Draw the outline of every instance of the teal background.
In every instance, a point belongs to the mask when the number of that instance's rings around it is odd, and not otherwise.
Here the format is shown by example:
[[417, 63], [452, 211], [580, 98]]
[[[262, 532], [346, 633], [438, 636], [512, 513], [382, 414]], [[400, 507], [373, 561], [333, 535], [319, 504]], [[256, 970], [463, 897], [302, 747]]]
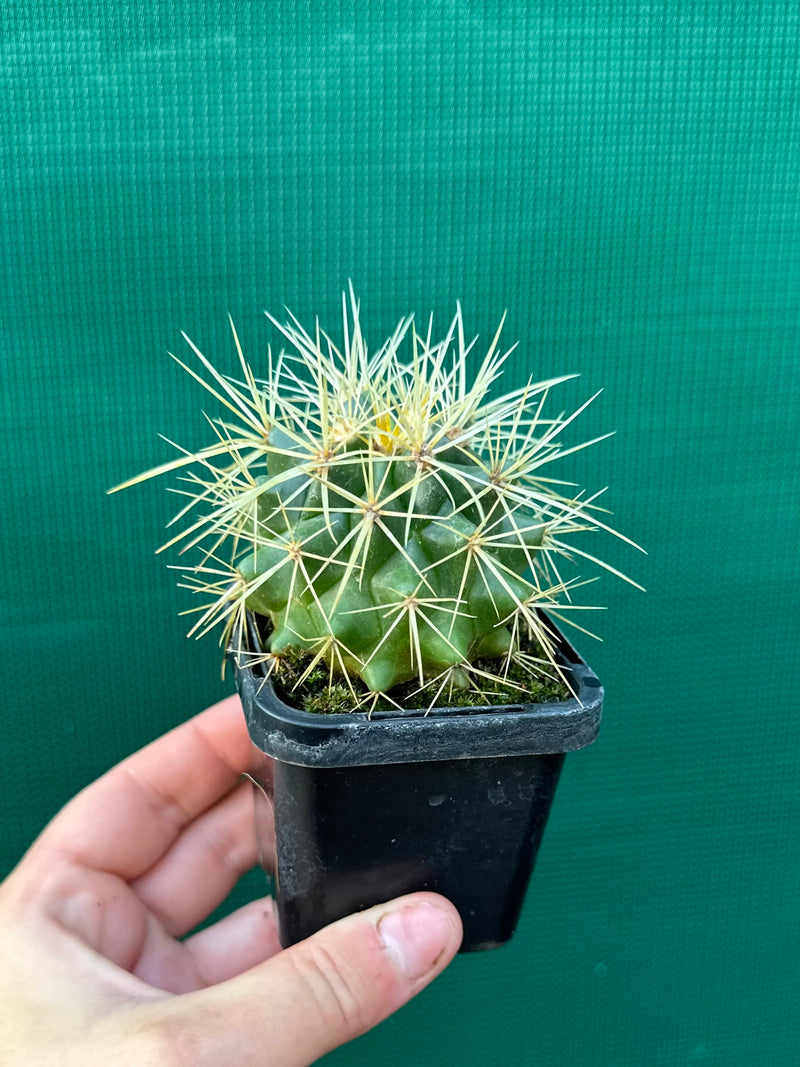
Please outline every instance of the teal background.
[[[228, 312], [256, 366], [271, 339], [264, 308], [337, 324], [341, 290], [352, 277], [374, 342], [409, 309], [446, 325], [459, 297], [469, 327], [486, 339], [507, 307], [506, 338], [520, 341], [508, 382], [577, 370], [581, 379], [561, 388], [565, 408], [604, 388], [573, 439], [615, 428], [616, 437], [570, 460], [569, 472], [593, 489], [608, 484], [615, 524], [649, 550], [646, 558], [615, 542], [593, 545], [649, 588], [645, 595], [609, 578], [591, 591], [609, 610], [593, 622], [604, 643], [579, 642], [608, 689], [604, 730], [595, 747], [569, 758], [516, 940], [499, 952], [457, 960], [433, 988], [381, 1028], [329, 1057], [330, 1064], [545, 1064], [555, 1067], [703, 1064], [778, 1067], [798, 1063], [800, 956], [800, 724], [792, 681], [797, 665], [798, 404], [800, 396], [800, 8], [791, 0], [760, 2], [343, 2], [0, 3], [0, 358], [2, 362], [2, 769], [0, 865], [6, 872], [57, 807], [111, 763], [225, 693], [215, 641], [187, 642], [178, 612], [189, 604], [155, 550], [176, 501], [157, 483], [106, 498], [107, 487], [172, 455], [159, 433], [191, 446], [205, 443], [202, 392], [165, 354], [183, 351], [183, 328], [222, 369], [234, 369]], [[260, 891], [251, 874], [236, 900]]]

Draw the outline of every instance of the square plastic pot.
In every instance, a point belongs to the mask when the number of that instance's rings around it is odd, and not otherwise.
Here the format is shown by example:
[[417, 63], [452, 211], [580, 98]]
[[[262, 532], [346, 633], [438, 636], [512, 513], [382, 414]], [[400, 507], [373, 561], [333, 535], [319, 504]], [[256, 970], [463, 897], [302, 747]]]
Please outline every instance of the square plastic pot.
[[280, 699], [258, 664], [247, 666], [248, 654], [232, 657], [253, 749], [258, 829], [265, 851], [271, 851], [273, 814], [276, 856], [274, 876], [281, 944], [289, 946], [341, 917], [405, 893], [428, 889], [447, 896], [458, 908], [465, 928], [461, 952], [497, 947], [509, 940], [515, 929], [566, 753], [590, 745], [598, 732], [604, 693], [597, 678], [559, 633], [558, 652], [575, 697], [558, 703], [392, 712], [314, 715], [290, 706]]

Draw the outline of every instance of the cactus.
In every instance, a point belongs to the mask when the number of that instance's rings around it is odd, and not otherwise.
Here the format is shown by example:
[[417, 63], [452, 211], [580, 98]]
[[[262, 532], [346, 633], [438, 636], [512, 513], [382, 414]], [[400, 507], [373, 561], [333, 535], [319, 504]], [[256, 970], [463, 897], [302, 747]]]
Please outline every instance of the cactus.
[[[220, 375], [187, 337], [208, 378], [185, 366], [237, 420], [214, 419], [215, 444], [183, 456], [135, 480], [189, 465], [188, 503], [175, 519], [182, 522], [195, 508], [201, 513], [171, 541], [200, 551], [200, 561], [187, 571], [189, 585], [207, 596], [192, 632], [200, 635], [221, 623], [225, 642], [242, 633], [248, 611], [270, 620], [268, 657], [273, 668], [301, 650], [308, 661], [306, 674], [321, 663], [347, 684], [357, 704], [412, 680], [433, 704], [446, 687], [479, 689], [486, 678], [507, 678], [512, 664], [533, 676], [555, 665], [553, 641], [541, 608], [557, 613], [571, 607], [575, 580], [562, 578], [559, 557], [582, 558], [606, 566], [572, 544], [573, 535], [602, 528], [594, 498], [562, 496], [544, 473], [550, 463], [575, 449], [561, 444], [561, 435], [589, 402], [569, 416], [546, 417], [543, 410], [550, 390], [569, 376], [524, 385], [496, 399], [489, 396], [510, 352], [499, 349], [502, 324], [472, 378], [467, 373], [475, 342], [465, 343], [460, 305], [444, 339], [434, 343], [431, 323], [423, 337], [406, 317], [378, 350], [370, 354], [361, 331], [358, 304], [352, 290], [343, 299], [343, 344], [339, 348], [318, 326], [312, 336], [292, 316], [285, 325], [270, 317], [291, 347], [269, 358], [266, 380], [257, 380], [244, 358], [231, 322], [242, 371], [241, 382]], [[494, 662], [493, 672], [476, 664]]]

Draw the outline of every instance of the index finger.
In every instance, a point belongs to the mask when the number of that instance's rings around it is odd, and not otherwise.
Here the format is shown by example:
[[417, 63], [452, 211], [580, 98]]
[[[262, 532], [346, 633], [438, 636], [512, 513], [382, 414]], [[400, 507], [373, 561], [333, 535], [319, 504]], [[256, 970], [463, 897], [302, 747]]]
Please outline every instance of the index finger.
[[222, 701], [133, 754], [80, 793], [55, 817], [33, 848], [56, 850], [84, 866], [114, 873], [127, 880], [140, 876], [162, 857], [187, 825], [215, 804], [237, 784], [250, 762], [250, 743], [239, 700], [235, 695]]

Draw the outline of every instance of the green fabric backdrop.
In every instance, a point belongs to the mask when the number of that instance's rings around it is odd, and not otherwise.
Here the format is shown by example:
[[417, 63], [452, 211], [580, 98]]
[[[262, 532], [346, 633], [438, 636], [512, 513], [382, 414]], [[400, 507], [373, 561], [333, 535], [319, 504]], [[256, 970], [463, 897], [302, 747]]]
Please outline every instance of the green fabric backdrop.
[[[511, 379], [579, 370], [581, 380], [562, 389], [564, 406], [606, 388], [582, 421], [583, 436], [614, 428], [618, 436], [573, 460], [571, 471], [587, 486], [607, 485], [616, 523], [650, 551], [646, 559], [612, 542], [609, 557], [649, 587], [646, 596], [607, 578], [596, 593], [610, 608], [596, 623], [605, 642], [580, 644], [607, 687], [606, 724], [595, 747], [570, 757], [516, 940], [502, 951], [458, 960], [436, 986], [376, 1032], [329, 1057], [335, 1064], [533, 1064], [632, 1067], [694, 1063], [778, 1067], [798, 1062], [800, 718], [786, 688], [797, 666], [799, 489], [796, 424], [800, 387], [800, 13], [795, 0], [755, 2], [345, 2], [4, 3], [0, 3], [2, 200], [0, 204], [0, 331], [4, 414], [1, 869], [8, 870], [57, 806], [109, 764], [224, 693], [214, 641], [186, 642], [174, 576], [153, 553], [175, 502], [157, 483], [108, 499], [105, 488], [171, 455], [158, 432], [190, 445], [205, 442], [201, 390], [168, 359], [184, 328], [222, 368], [234, 368], [228, 312], [256, 364], [270, 339], [264, 308], [335, 321], [348, 277], [361, 295], [369, 337], [378, 338], [408, 309], [447, 321], [459, 297], [472, 328], [486, 338], [507, 306], [507, 338], [520, 340]], [[239, 897], [261, 888], [250, 875]]]

